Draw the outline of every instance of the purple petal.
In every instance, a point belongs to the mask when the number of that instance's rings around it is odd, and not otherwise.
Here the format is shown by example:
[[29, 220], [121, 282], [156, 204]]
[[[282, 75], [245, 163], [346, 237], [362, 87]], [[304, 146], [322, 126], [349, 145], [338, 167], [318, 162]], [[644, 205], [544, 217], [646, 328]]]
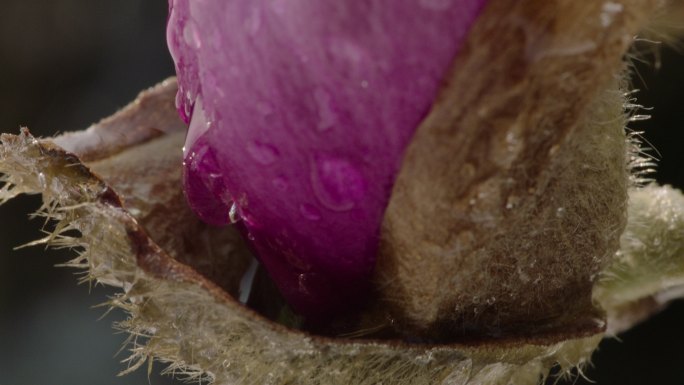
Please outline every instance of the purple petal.
[[180, 83], [179, 106], [182, 115], [192, 116], [186, 147], [185, 191], [194, 210], [210, 224], [228, 223], [232, 204], [256, 253], [289, 302], [304, 315], [318, 317], [359, 304], [365, 298], [376, 257], [380, 225], [405, 148], [436, 97], [441, 82], [485, 0], [359, 0], [337, 1], [305, 0], [170, 0], [169, 45], [176, 64]]

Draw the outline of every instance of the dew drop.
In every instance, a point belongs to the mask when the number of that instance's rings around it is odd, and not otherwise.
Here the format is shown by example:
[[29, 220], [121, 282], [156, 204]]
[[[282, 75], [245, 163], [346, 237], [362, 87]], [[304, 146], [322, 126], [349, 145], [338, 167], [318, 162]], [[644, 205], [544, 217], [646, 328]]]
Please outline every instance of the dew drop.
[[604, 3], [602, 7], [602, 11], [600, 15], [601, 25], [605, 28], [609, 27], [613, 22], [615, 17], [623, 11], [623, 5], [619, 3], [611, 2], [610, 1]]
[[229, 219], [227, 214], [230, 210], [232, 200], [224, 185], [221, 170], [217, 163], [213, 149], [207, 145], [206, 138], [200, 137], [192, 146], [185, 146], [186, 155], [183, 159], [184, 170], [183, 181], [185, 193], [192, 208], [205, 222], [221, 226], [227, 224]]
[[312, 221], [317, 221], [321, 219], [321, 216], [319, 210], [314, 206], [310, 204], [301, 204], [299, 207], [300, 212], [304, 217], [305, 218]]
[[44, 191], [47, 187], [47, 183], [45, 174], [42, 172], [41, 171], [38, 175], [38, 179], [39, 185]]
[[510, 209], [509, 210], [514, 208], [517, 207], [520, 202], [520, 198], [516, 196], [509, 196], [506, 203], [506, 209]]
[[199, 35], [195, 26], [194, 22], [188, 21], [185, 25], [183, 31], [183, 37], [186, 44], [193, 48], [197, 49], [201, 48], [202, 44], [201, 39]]
[[361, 172], [347, 160], [330, 156], [317, 156], [312, 163], [311, 168], [311, 181], [313, 190], [320, 203], [327, 208], [334, 211], [346, 211], [350, 210], [361, 200], [366, 196], [367, 187], [367, 183]]
[[556, 211], [556, 216], [559, 217], [559, 218], [564, 216], [565, 212], [565, 208], [563, 207], [558, 207]]
[[274, 146], [257, 141], [253, 141], [248, 144], [246, 148], [250, 156], [257, 162], [263, 165], [270, 165], [276, 161], [279, 155], [278, 150]]

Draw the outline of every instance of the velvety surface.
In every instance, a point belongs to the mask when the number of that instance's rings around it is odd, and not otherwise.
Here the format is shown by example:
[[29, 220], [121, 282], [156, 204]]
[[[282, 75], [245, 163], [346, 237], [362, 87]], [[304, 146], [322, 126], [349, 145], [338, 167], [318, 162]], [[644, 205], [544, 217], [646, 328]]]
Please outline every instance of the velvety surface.
[[326, 2], [311, 0], [278, 1], [171, 0], [168, 39], [179, 77], [179, 111], [191, 125], [185, 147], [186, 193], [195, 211], [210, 224], [227, 224], [231, 218], [239, 221], [254, 250], [288, 300], [299, 311], [313, 317], [328, 315], [331, 308], [342, 309], [361, 301], [375, 263], [380, 225], [405, 148], [415, 129], [430, 109], [444, 76], [485, 0], [401, 0]]

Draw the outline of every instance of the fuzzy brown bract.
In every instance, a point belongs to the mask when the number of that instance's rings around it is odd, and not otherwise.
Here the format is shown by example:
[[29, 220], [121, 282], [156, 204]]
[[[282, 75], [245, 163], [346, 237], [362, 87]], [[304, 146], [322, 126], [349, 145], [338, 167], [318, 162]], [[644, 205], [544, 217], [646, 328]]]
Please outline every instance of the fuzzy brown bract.
[[601, 329], [602, 317], [591, 301], [592, 287], [598, 275], [615, 252], [626, 220], [627, 174], [622, 92], [623, 56], [659, 1], [585, 2], [569, 1], [492, 1], [471, 31], [464, 50], [457, 58], [442, 93], [410, 145], [385, 217], [382, 250], [377, 271], [379, 286], [398, 327], [442, 339], [461, 330], [466, 334], [553, 334], [555, 330], [580, 330]]
[[[237, 302], [232, 289], [244, 270], [245, 249], [232, 228], [220, 229], [203, 227], [198, 220], [184, 215], [190, 208], [174, 197], [180, 189], [180, 170], [175, 165], [180, 159], [181, 151], [172, 151], [183, 141], [183, 132], [166, 126], [163, 135], [139, 136], [141, 142], [118, 148], [115, 154], [102, 151], [103, 159], [93, 159], [86, 166], [73, 154], [58, 147], [50, 140], [37, 140], [25, 129], [20, 136], [1, 135], [0, 166], [6, 183], [0, 195], [3, 202], [19, 193], [42, 193], [44, 205], [39, 213], [56, 222], [54, 234], [36, 242], [58, 247], [74, 247], [80, 255], [69, 263], [73, 267], [87, 270], [89, 279], [121, 288], [122, 293], [109, 304], [124, 309], [130, 316], [117, 327], [130, 333], [130, 371], [153, 359], [170, 364], [167, 371], [220, 384], [246, 383], [300, 384], [373, 384], [389, 379], [398, 384], [443, 384], [536, 383], [557, 362], [564, 372], [585, 361], [602, 335], [570, 335], [552, 342], [541, 339], [509, 340], [443, 345], [412, 345], [394, 341], [340, 339], [312, 335], [282, 326], [259, 315]], [[123, 120], [140, 105], [159, 98], [172, 105], [175, 82], [168, 81], [142, 95], [140, 99], [113, 118]], [[87, 133], [70, 137], [71, 150], [110, 146], [106, 143], [96, 144], [100, 135], [91, 135], [104, 127], [96, 125]], [[231, 274], [215, 282], [199, 272], [215, 263], [215, 254], [224, 257], [221, 266], [230, 265]], [[174, 238], [143, 225], [155, 226], [161, 211], [169, 218], [186, 218], [175, 223]]]
[[181, 193], [181, 148], [185, 131], [174, 110], [175, 79], [144, 92], [132, 105], [87, 130], [50, 139], [35, 139], [28, 131], [0, 137], [0, 168], [5, 184], [0, 192], [2, 202], [22, 193], [41, 193], [44, 204], [39, 213], [55, 222], [55, 232], [36, 243], [75, 248], [79, 253], [70, 265], [88, 272], [87, 278], [122, 289], [109, 305], [124, 309], [130, 317], [117, 326], [130, 333], [130, 371], [153, 360], [169, 363], [168, 371], [219, 384], [254, 383], [279, 384], [536, 384], [557, 364], [563, 374], [586, 362], [607, 329], [611, 333], [627, 328], [663, 306], [683, 291], [684, 255], [680, 234], [684, 233], [684, 197], [671, 187], [635, 186], [627, 172], [636, 152], [625, 133], [623, 57], [636, 34], [665, 2], [628, 0], [606, 2], [493, 0], [479, 20], [428, 118], [424, 121], [408, 151], [385, 220], [374, 296], [360, 314], [353, 314], [330, 330], [361, 338], [314, 334], [279, 324], [237, 302], [238, 287], [252, 257], [235, 229], [206, 226], [191, 214]]

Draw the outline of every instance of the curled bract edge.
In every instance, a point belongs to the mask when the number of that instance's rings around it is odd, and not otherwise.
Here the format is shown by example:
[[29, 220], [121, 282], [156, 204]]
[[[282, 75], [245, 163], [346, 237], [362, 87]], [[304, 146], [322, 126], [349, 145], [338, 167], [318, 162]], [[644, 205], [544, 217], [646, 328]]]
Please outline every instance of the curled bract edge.
[[[39, 213], [56, 222], [54, 232], [37, 243], [78, 249], [78, 256], [68, 265], [88, 271], [87, 279], [122, 288], [122, 292], [108, 304], [128, 312], [129, 318], [117, 326], [131, 334], [129, 367], [132, 371], [152, 359], [169, 364], [167, 372], [221, 384], [243, 383], [370, 384], [387, 381], [398, 384], [533, 384], [548, 374], [550, 368], [558, 364], [564, 373], [587, 360], [603, 333], [582, 335], [570, 334], [551, 340], [543, 339], [497, 340], [439, 346], [413, 345], [391, 341], [336, 339], [311, 335], [284, 327], [260, 316], [236, 301], [229, 280], [214, 282], [198, 272], [211, 263], [212, 254], [231, 255], [228, 269], [239, 275], [247, 269], [243, 262], [247, 252], [232, 228], [221, 229], [205, 226], [191, 216], [180, 191], [179, 146], [185, 133], [167, 126], [165, 135], [140, 135], [138, 144], [94, 156], [85, 165], [73, 154], [54, 144], [60, 143], [76, 152], [95, 146], [108, 147], [91, 133], [73, 134], [67, 144], [62, 138], [38, 140], [25, 129], [19, 136], [4, 134], [0, 137], [0, 167], [5, 184], [0, 193], [0, 201], [4, 202], [20, 193], [41, 193], [44, 203]], [[124, 118], [141, 103], [165, 97], [171, 106], [175, 82], [170, 80], [142, 95], [140, 99], [118, 114]], [[162, 218], [173, 223], [175, 228], [165, 235], [153, 227]], [[113, 129], [109, 126], [96, 126], [90, 129]], [[180, 249], [195, 255], [181, 255]], [[179, 260], [194, 264], [193, 269]], [[198, 227], [203, 234], [195, 237]]]
[[[506, 382], [531, 383], [537, 381], [545, 368], [560, 360], [574, 366], [586, 357], [599, 339], [594, 335], [551, 344], [523, 343], [484, 344], [480, 346], [412, 347], [380, 342], [346, 341], [338, 342], [285, 329], [258, 316], [239, 304], [222, 289], [193, 270], [175, 260], [147, 235], [140, 223], [149, 219], [155, 208], [145, 210], [121, 197], [94, 172], [111, 166], [120, 173], [133, 172], [127, 167], [142, 161], [157, 172], [174, 163], [181, 152], [167, 150], [183, 142], [182, 132], [162, 137], [85, 167], [76, 157], [46, 141], [38, 141], [25, 130], [20, 136], [2, 135], [1, 167], [6, 185], [2, 191], [3, 202], [18, 193], [42, 193], [45, 201], [40, 213], [57, 222], [55, 233], [41, 241], [50, 245], [73, 247], [81, 252], [69, 265], [89, 270], [88, 278], [123, 288], [121, 295], [109, 304], [129, 312], [130, 318], [118, 326], [132, 334], [130, 369], [141, 366], [149, 357], [171, 363], [168, 371], [194, 376], [208, 376], [216, 384], [250, 382], [275, 383], [372, 384], [389, 375], [399, 383], [490, 383], [488, 379]], [[130, 181], [153, 190], [159, 185], [143, 180]], [[162, 177], [178, 180], [170, 166]], [[78, 231], [82, 236], [66, 235], [73, 230]]]
[[[117, 326], [130, 333], [128, 371], [155, 360], [169, 364], [167, 372], [221, 384], [246, 383], [293, 384], [536, 384], [557, 364], [563, 374], [586, 362], [607, 330], [609, 335], [627, 328], [661, 308], [668, 301], [681, 295], [684, 281], [684, 197], [674, 189], [652, 185], [630, 188], [626, 228], [621, 237], [622, 224], [612, 229], [618, 254], [590, 268], [602, 267], [593, 286], [593, 302], [606, 313], [607, 324], [581, 304], [578, 315], [590, 316], [587, 323], [559, 322], [546, 329], [539, 322], [540, 310], [522, 334], [509, 330], [500, 336], [448, 341], [445, 345], [413, 344], [391, 340], [351, 339], [316, 336], [272, 322], [237, 302], [240, 278], [249, 267], [251, 255], [234, 228], [215, 228], [203, 224], [189, 212], [181, 190], [181, 150], [186, 128], [176, 117], [173, 105], [176, 85], [173, 78], [145, 92], [130, 106], [87, 130], [50, 139], [34, 139], [26, 129], [18, 136], [5, 134], [0, 137], [0, 172], [5, 183], [0, 190], [0, 203], [20, 194], [42, 194], [43, 205], [39, 213], [53, 221], [55, 231], [35, 244], [74, 248], [79, 254], [69, 265], [89, 272], [85, 278], [121, 288], [121, 293], [109, 303], [128, 312], [129, 318]], [[551, 115], [572, 135], [540, 144], [542, 150], [550, 143], [561, 142], [566, 149], [588, 150], [584, 142], [590, 138], [598, 151], [603, 143], [617, 143], [608, 156], [626, 149], [622, 126], [625, 121], [619, 72], [622, 68], [620, 55], [631, 37], [628, 33], [646, 20], [637, 10], [657, 6], [663, 2], [627, 0], [617, 3], [629, 12], [607, 13], [618, 32], [605, 32], [602, 49], [591, 45], [573, 45], [573, 36], [554, 35], [554, 13], [541, 13], [544, 34], [529, 33], [524, 19], [517, 30], [523, 43], [533, 43], [530, 61], [566, 56], [580, 59], [568, 67], [585, 82], [595, 82], [591, 92], [583, 96], [570, 82], [561, 85], [583, 98], [541, 103], [545, 87], [555, 87], [552, 81], [543, 80], [539, 94], [522, 103], [517, 95], [539, 72], [524, 73], [516, 66], [503, 71], [520, 77], [510, 94], [500, 95], [502, 118], [487, 124], [499, 124], [521, 112], [507, 107], [524, 105], [530, 127], [544, 127]], [[509, 130], [498, 130], [486, 143], [508, 151]], [[593, 71], [597, 63], [610, 64], [598, 80], [579, 76]], [[515, 11], [535, 15], [534, 1], [517, 3]], [[489, 112], [477, 109], [463, 112], [476, 121]], [[576, 304], [558, 302], [548, 308], [556, 310]], [[540, 106], [553, 107], [553, 115], [534, 110]], [[583, 135], [591, 127], [607, 135]], [[573, 6], [571, 1], [558, 1], [549, 6]], [[523, 137], [529, 140], [536, 132], [530, 129]], [[527, 40], [532, 36], [544, 36], [549, 39]], [[617, 170], [617, 178], [626, 177], [626, 173]], [[518, 209], [513, 215], [528, 215]], [[494, 24], [484, 24], [484, 32]], [[559, 149], [551, 146], [550, 155]]]
[[[39, 213], [56, 222], [54, 233], [36, 243], [72, 247], [80, 253], [69, 265], [89, 272], [87, 278], [123, 289], [119, 296], [111, 300], [109, 305], [123, 309], [130, 317], [117, 326], [131, 334], [129, 370], [133, 370], [153, 359], [169, 364], [167, 372], [221, 384], [243, 383], [374, 384], [382, 380], [397, 384], [536, 384], [557, 364], [563, 374], [586, 362], [603, 336], [603, 332], [584, 335], [571, 332], [543, 338], [497, 339], [437, 346], [404, 344], [389, 341], [330, 339], [288, 329], [263, 318], [237, 302], [229, 280], [214, 282], [198, 272], [212, 263], [213, 254], [232, 255], [225, 269], [239, 275], [245, 272], [247, 252], [234, 231], [204, 226], [190, 215], [179, 188], [180, 170], [176, 167], [181, 155], [178, 146], [183, 140], [182, 126], [166, 126], [164, 135], [142, 135], [128, 145], [81, 162], [78, 157], [54, 144], [60, 143], [79, 154], [84, 148], [107, 147], [108, 142], [99, 142], [98, 135], [74, 134], [66, 143], [62, 138], [38, 140], [25, 130], [18, 136], [5, 134], [0, 137], [0, 168], [5, 183], [0, 193], [2, 203], [21, 193], [41, 193], [44, 203]], [[632, 322], [642, 318], [626, 317], [624, 309], [636, 300], [671, 299], [675, 283], [684, 281], [684, 253], [680, 234], [684, 232], [684, 196], [669, 187], [649, 186], [631, 191], [630, 218], [634, 218], [623, 237], [623, 250], [599, 286], [596, 298], [608, 310], [609, 330], [614, 319]], [[144, 93], [138, 101], [118, 114], [119, 119], [135, 112], [140, 104], [165, 98], [171, 104], [175, 82], [170, 80]], [[173, 222], [174, 229], [155, 229], [161, 218]], [[162, 120], [153, 115], [143, 125]], [[113, 129], [105, 124], [94, 129]], [[195, 255], [182, 255], [181, 249]]]

